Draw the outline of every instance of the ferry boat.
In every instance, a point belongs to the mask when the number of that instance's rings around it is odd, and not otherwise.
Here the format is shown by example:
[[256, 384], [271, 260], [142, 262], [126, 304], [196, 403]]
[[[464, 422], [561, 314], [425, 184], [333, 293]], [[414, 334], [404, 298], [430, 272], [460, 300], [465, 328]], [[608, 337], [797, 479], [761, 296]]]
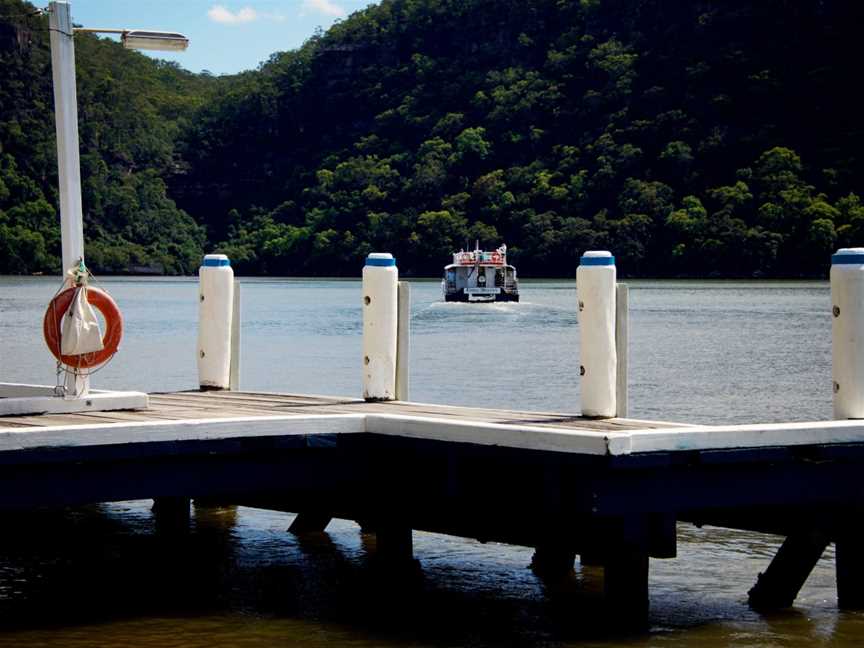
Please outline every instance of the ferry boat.
[[478, 244], [473, 252], [461, 250], [453, 254], [453, 262], [445, 267], [442, 289], [445, 301], [472, 302], [519, 301], [518, 284], [515, 267], [507, 264], [507, 249], [505, 244], [491, 252], [480, 250]]

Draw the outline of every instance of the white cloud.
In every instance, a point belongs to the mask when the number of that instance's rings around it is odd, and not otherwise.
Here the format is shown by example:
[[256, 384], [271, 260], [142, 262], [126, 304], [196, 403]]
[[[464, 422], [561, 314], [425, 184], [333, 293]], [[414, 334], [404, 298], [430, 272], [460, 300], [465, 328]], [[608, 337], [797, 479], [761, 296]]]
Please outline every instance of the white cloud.
[[247, 6], [242, 8], [235, 12], [231, 11], [223, 5], [214, 5], [207, 12], [209, 18], [215, 22], [225, 24], [235, 24], [248, 23], [256, 20], [259, 16], [255, 9]]
[[303, 10], [314, 12], [337, 17], [343, 16], [347, 13], [345, 9], [330, 0], [303, 0]]

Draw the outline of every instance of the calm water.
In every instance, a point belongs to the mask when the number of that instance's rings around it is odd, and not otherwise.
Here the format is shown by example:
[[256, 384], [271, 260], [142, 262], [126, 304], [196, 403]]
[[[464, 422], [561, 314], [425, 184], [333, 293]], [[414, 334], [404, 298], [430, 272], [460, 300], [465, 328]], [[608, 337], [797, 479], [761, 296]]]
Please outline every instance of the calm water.
[[[180, 543], [155, 535], [148, 501], [7, 517], [0, 538], [0, 646], [364, 646], [692, 646], [864, 646], [864, 615], [836, 612], [832, 552], [826, 554], [791, 611], [768, 616], [749, 611], [745, 594], [776, 548], [779, 539], [745, 533], [682, 526], [678, 559], [653, 562], [651, 576], [652, 631], [636, 637], [617, 636], [595, 622], [600, 582], [593, 569], [578, 569], [574, 580], [549, 590], [529, 572], [530, 549], [415, 533], [416, 553], [423, 567], [423, 577], [398, 587], [379, 582], [367, 564], [372, 542], [350, 522], [332, 523], [327, 537], [300, 541], [285, 532], [291, 515], [244, 509], [196, 509], [193, 532]], [[631, 416], [699, 422], [736, 422], [829, 419], [830, 415], [830, 305], [826, 283], [631, 282]], [[573, 282], [523, 282], [523, 303], [502, 306], [439, 303], [437, 281], [413, 284], [412, 399], [421, 401], [545, 410], [578, 411], [578, 343]], [[360, 388], [360, 290], [357, 281], [247, 281], [243, 285], [242, 388], [359, 396]], [[195, 388], [196, 285], [193, 280], [104, 280], [125, 314], [126, 334], [120, 356], [93, 379], [96, 387], [169, 390]], [[52, 279], [0, 277], [0, 381], [54, 383], [53, 363], [40, 339], [42, 312], [57, 287]]]

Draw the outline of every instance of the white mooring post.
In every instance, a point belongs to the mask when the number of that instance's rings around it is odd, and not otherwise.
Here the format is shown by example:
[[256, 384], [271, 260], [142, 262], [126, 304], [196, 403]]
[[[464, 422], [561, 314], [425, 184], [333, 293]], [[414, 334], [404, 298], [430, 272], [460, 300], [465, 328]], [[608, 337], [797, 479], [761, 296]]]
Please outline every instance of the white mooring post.
[[363, 309], [363, 398], [371, 401], [384, 400], [392, 400], [396, 398], [396, 379], [398, 316], [398, 271], [393, 256], [388, 253], [373, 253], [368, 255], [362, 273]]
[[845, 248], [839, 250], [832, 257], [830, 276], [832, 307], [832, 370], [834, 419], [853, 419], [864, 418], [864, 248]]
[[199, 316], [198, 339], [198, 363], [199, 385], [202, 390], [214, 390], [229, 389], [231, 382], [232, 328], [234, 294], [234, 276], [228, 257], [222, 254], [212, 254], [205, 256], [199, 272]]
[[410, 399], [409, 390], [410, 344], [410, 322], [411, 306], [410, 285], [404, 281], [398, 281], [397, 357], [396, 362], [396, 390], [395, 394], [397, 400], [406, 401]]
[[616, 400], [617, 378], [616, 328], [616, 270], [614, 257], [607, 251], [589, 251], [582, 256], [577, 271], [578, 316], [580, 335], [581, 410], [583, 416], [602, 418], [616, 417], [618, 411]]

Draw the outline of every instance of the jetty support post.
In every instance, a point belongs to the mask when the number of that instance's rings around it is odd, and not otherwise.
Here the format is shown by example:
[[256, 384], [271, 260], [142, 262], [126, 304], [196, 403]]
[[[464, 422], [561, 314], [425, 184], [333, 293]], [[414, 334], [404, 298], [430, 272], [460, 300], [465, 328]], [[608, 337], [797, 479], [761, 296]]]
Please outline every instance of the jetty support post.
[[228, 257], [223, 254], [210, 254], [205, 256], [199, 272], [198, 368], [199, 385], [201, 390], [225, 390], [231, 387], [232, 332], [234, 297], [234, 275]]
[[781, 609], [791, 607], [801, 588], [823, 553], [829, 542], [828, 535], [817, 529], [794, 532], [787, 537], [764, 573], [760, 573], [756, 583], [748, 592], [749, 603], [754, 609], [763, 610]]
[[233, 283], [233, 290], [232, 313], [230, 343], [230, 358], [229, 389], [232, 391], [238, 391], [240, 387], [240, 375], [241, 321], [241, 306], [240, 283], [236, 278]]
[[367, 258], [362, 272], [363, 312], [363, 382], [363, 398], [368, 401], [383, 401], [394, 400], [397, 396], [396, 383], [398, 315], [398, 271], [394, 257], [388, 253], [370, 253]]
[[616, 289], [615, 336], [617, 365], [616, 370], [616, 418], [626, 418], [629, 413], [629, 290], [628, 284], [618, 283]]
[[394, 570], [399, 571], [407, 568], [414, 567], [418, 564], [413, 555], [413, 531], [409, 525], [390, 522], [385, 522], [375, 526], [376, 540], [376, 560], [379, 566], [386, 570]]
[[554, 580], [565, 578], [573, 572], [576, 558], [576, 550], [572, 547], [565, 543], [559, 543], [551, 541], [536, 545], [530, 564], [530, 568], [536, 576], [544, 580]]
[[863, 511], [857, 510], [851, 512], [849, 520], [838, 529], [835, 541], [835, 560], [838, 608], [849, 610], [864, 610], [864, 554], [861, 550], [864, 545], [864, 523], [860, 522]]
[[581, 412], [583, 416], [594, 418], [613, 418], [619, 413], [616, 403], [617, 379], [616, 324], [616, 269], [614, 256], [609, 251], [586, 251], [581, 258], [577, 273], [578, 314], [580, 335]]
[[411, 304], [410, 283], [403, 281], [398, 281], [398, 290], [397, 355], [396, 360], [396, 376], [395, 395], [397, 400], [406, 401], [410, 398], [409, 390], [410, 386], [410, 328]]
[[186, 497], [158, 497], [153, 500], [152, 511], [157, 532], [168, 534], [183, 533], [188, 531], [191, 519], [191, 499]]
[[296, 516], [289, 527], [288, 531], [295, 535], [301, 535], [313, 533], [323, 533], [332, 520], [331, 516], [325, 513], [311, 511], [306, 513], [301, 511]]

